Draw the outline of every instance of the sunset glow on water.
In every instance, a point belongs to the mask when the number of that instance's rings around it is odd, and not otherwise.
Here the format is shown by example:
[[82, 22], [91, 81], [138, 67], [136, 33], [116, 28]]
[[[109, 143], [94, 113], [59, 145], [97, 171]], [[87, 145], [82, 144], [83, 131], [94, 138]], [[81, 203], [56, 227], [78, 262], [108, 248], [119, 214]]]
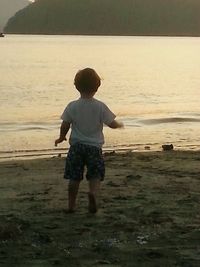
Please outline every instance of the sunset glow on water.
[[[148, 144], [153, 151], [159, 149], [163, 143], [173, 143], [177, 149], [200, 149], [200, 107], [199, 103], [200, 91], [200, 81], [199, 76], [200, 56], [199, 52], [200, 38], [142, 37], [108, 37], [74, 36], [32, 36], [8, 35], [0, 41], [1, 56], [0, 67], [1, 72], [0, 95], [0, 145], [1, 157], [14, 155], [13, 151], [23, 154], [30, 153], [41, 154], [45, 151], [54, 151], [54, 141], [59, 132], [60, 116], [68, 102], [80, 97], [73, 85], [74, 76], [78, 70], [87, 67], [93, 67], [102, 78], [102, 84], [95, 97], [106, 103], [110, 108], [125, 125], [124, 130], [113, 130], [105, 128], [105, 149], [119, 149], [123, 148], [141, 150]], [[67, 142], [58, 147], [63, 149], [69, 146]]]

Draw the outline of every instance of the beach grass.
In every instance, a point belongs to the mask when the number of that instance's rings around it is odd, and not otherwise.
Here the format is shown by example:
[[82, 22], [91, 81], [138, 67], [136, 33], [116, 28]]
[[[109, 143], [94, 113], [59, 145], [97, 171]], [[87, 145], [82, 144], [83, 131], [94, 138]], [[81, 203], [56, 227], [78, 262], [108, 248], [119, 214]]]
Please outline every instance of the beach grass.
[[4, 267], [48, 267], [55, 266], [80, 267], [101, 266], [116, 267], [120, 266], [127, 267], [170, 267], [174, 266], [189, 267], [196, 267], [200, 265], [200, 151], [168, 151], [150, 152], [105, 153], [106, 177], [102, 185], [99, 198], [99, 210], [96, 215], [88, 213], [87, 184], [85, 180], [81, 183], [77, 203], [76, 213], [66, 214], [67, 204], [67, 181], [63, 179], [63, 174], [65, 159], [57, 157], [45, 159], [23, 160], [13, 160], [0, 163], [0, 266]]

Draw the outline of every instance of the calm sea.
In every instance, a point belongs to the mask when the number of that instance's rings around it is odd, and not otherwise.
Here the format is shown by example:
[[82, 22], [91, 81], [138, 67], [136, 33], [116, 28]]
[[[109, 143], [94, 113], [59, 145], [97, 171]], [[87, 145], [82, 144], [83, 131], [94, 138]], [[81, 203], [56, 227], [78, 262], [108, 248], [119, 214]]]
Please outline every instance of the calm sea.
[[1, 53], [0, 68], [0, 158], [28, 155], [56, 154], [60, 151], [64, 153], [69, 143], [64, 143], [55, 150], [54, 140], [59, 134], [60, 116], [68, 102], [79, 97], [73, 85], [73, 79], [77, 70], [87, 67], [92, 67], [98, 72], [102, 79], [102, 85], [95, 97], [107, 103], [125, 125], [124, 130], [112, 130], [105, 127], [104, 131], [106, 140], [104, 149], [123, 149], [144, 150], [145, 146], [150, 146], [150, 150], [160, 150], [162, 144], [168, 144], [173, 143], [176, 149], [200, 149], [200, 55], [199, 51], [200, 43], [200, 38], [142, 37], [112, 37], [80, 36], [50, 36], [8, 35], [0, 40], [0, 49]]

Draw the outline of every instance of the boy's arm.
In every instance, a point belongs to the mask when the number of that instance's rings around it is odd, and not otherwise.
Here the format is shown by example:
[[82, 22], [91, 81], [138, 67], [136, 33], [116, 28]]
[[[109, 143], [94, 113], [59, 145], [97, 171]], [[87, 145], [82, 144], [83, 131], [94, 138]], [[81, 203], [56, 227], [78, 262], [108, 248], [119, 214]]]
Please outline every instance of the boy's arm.
[[113, 129], [122, 128], [124, 128], [124, 124], [123, 123], [116, 120], [113, 120], [112, 123], [111, 123], [107, 126]]
[[106, 106], [103, 102], [103, 123], [107, 125], [109, 127], [113, 129], [122, 128], [124, 128], [124, 124], [123, 123], [116, 120], [115, 121], [116, 115], [107, 107], [109, 106]]
[[66, 140], [66, 135], [68, 132], [70, 128], [70, 123], [65, 121], [63, 121], [60, 128], [60, 136], [59, 138], [55, 140], [55, 146], [57, 146], [57, 145], [65, 140]]

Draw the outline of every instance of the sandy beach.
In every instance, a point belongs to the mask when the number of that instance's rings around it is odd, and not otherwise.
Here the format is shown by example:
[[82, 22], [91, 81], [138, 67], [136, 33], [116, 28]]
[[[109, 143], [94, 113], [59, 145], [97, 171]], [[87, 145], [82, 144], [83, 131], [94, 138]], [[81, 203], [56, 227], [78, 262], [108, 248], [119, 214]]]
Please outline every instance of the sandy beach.
[[0, 266], [13, 267], [47, 267], [56, 266], [79, 267], [101, 266], [116, 267], [122, 266], [139, 267], [170, 267], [174, 266], [187, 267], [200, 266], [200, 151], [164, 151], [156, 152], [146, 151], [148, 152], [105, 153], [106, 169], [106, 177], [101, 189], [98, 214], [93, 215], [88, 213], [87, 192], [87, 180], [81, 183], [76, 210], [75, 214], [67, 214], [63, 211], [67, 208], [67, 181], [63, 179], [64, 158], [55, 157], [46, 159], [16, 160], [0, 163]]

